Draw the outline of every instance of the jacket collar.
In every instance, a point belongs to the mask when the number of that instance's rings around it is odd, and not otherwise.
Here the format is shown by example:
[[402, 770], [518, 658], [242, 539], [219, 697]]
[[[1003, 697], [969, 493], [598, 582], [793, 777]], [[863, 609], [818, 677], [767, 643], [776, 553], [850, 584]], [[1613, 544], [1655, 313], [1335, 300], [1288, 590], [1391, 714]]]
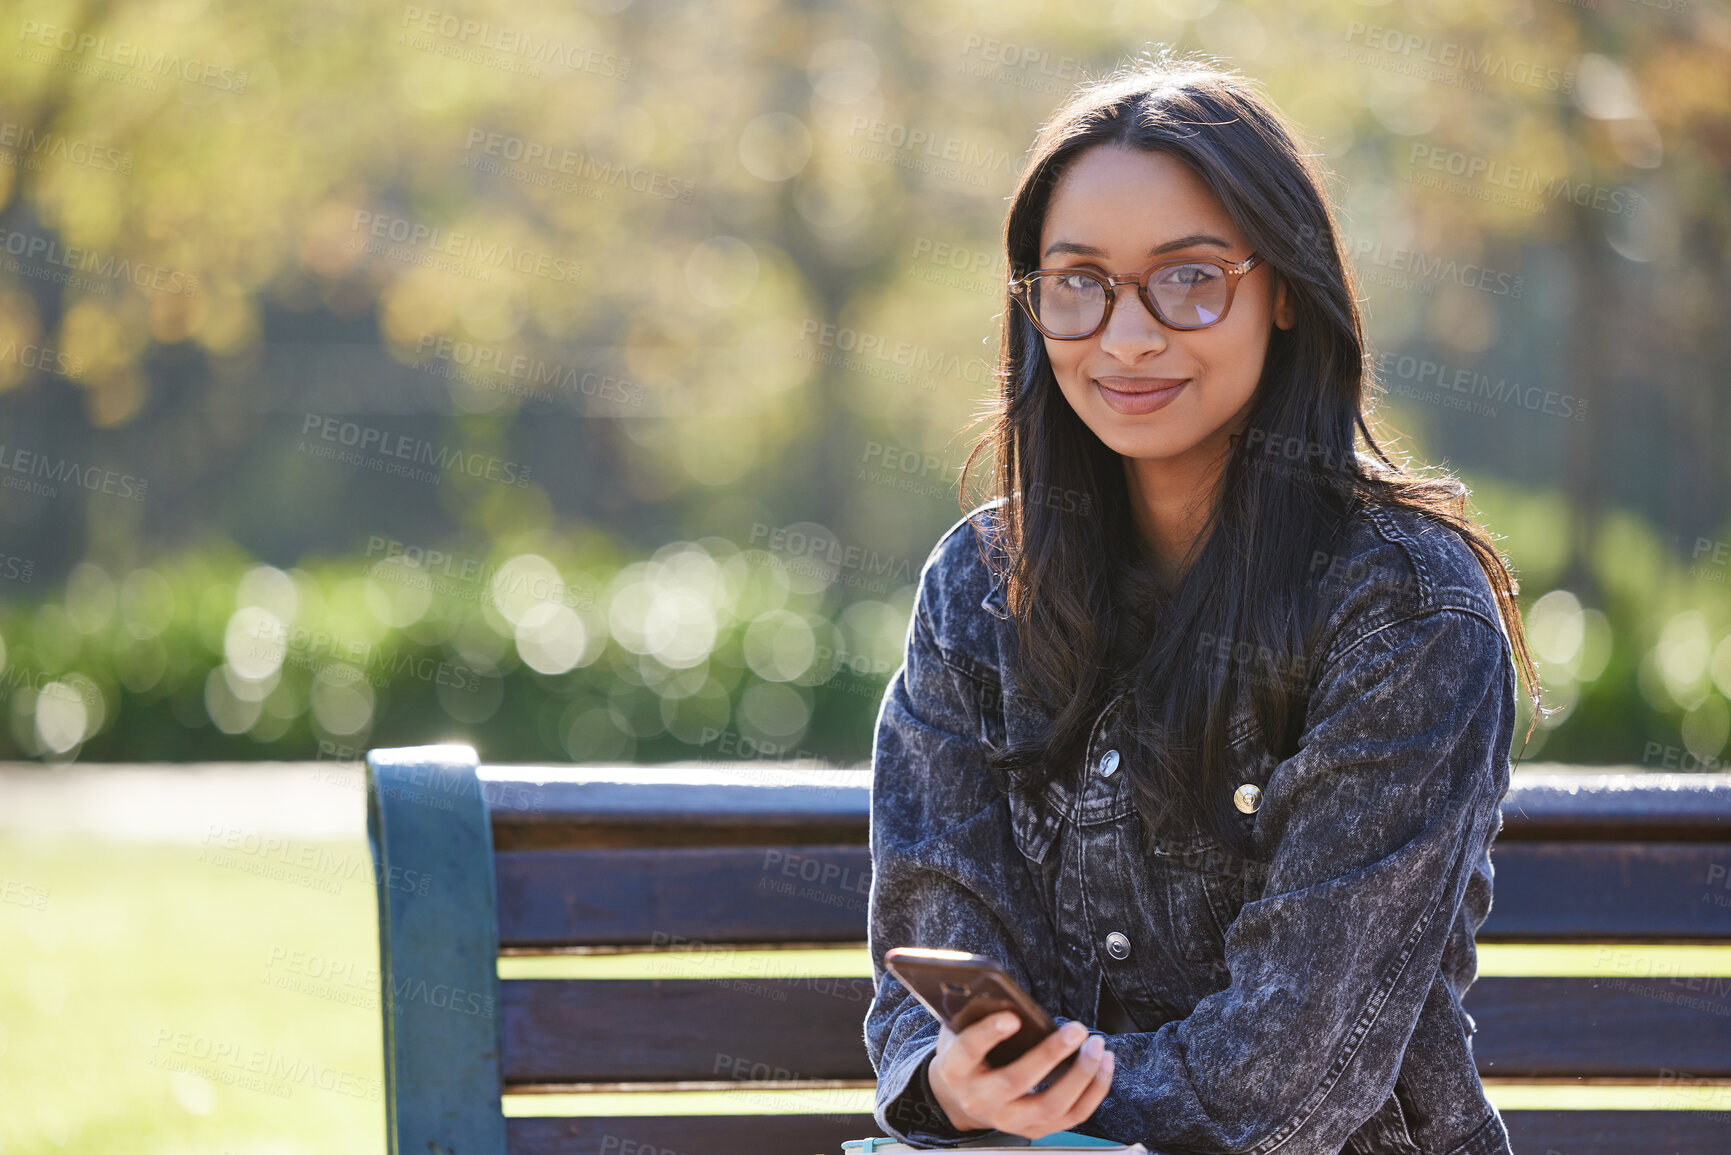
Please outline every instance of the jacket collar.
[[983, 608], [998, 618], [1007, 620], [1010, 616], [1007, 607], [1004, 582], [1001, 576], [993, 574], [991, 587], [980, 604]]
[[[981, 603], [981, 607], [998, 618], [1007, 620], [1010, 616], [1007, 605], [1004, 578], [995, 566], [988, 566], [987, 570], [990, 578], [990, 587]], [[1000, 496], [977, 508], [974, 512], [997, 511], [1007, 504], [1007, 499]], [[994, 522], [996, 518], [988, 515], [987, 522]]]

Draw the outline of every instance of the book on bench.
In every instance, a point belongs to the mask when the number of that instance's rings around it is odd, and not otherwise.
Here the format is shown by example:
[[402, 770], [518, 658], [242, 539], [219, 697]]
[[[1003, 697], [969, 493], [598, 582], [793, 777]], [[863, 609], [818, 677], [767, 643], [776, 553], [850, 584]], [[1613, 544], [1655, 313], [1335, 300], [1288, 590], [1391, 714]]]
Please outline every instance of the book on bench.
[[[1147, 1155], [1147, 1149], [1139, 1142], [1127, 1145], [1071, 1131], [1055, 1132], [1033, 1140], [1014, 1134], [994, 1130], [942, 1150], [967, 1150], [973, 1155], [1029, 1155], [1029, 1151], [1044, 1152], [1084, 1151], [1097, 1155], [1120, 1153], [1124, 1155]], [[843, 1155], [895, 1155], [932, 1149], [912, 1146], [888, 1136], [843, 1141]]]

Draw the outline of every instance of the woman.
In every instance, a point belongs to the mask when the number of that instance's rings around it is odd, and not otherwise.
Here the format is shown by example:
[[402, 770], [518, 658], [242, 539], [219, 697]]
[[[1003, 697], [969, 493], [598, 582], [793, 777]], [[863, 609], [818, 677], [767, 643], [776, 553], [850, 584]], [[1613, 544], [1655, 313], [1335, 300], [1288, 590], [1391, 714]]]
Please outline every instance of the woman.
[[[990, 436], [1000, 497], [970, 512], [938, 544], [922, 571], [905, 659], [882, 704], [874, 747], [869, 934], [877, 985], [864, 1033], [878, 1079], [877, 1123], [921, 1146], [951, 1146], [992, 1128], [1031, 1137], [1070, 1129], [1163, 1152], [1508, 1152], [1508, 1137], [1476, 1074], [1461, 996], [1475, 975], [1474, 935], [1490, 906], [1490, 863], [1516, 717], [1516, 668], [1536, 686], [1513, 597], [1515, 584], [1451, 479], [1419, 477], [1387, 457], [1364, 421], [1367, 358], [1360, 314], [1318, 173], [1268, 100], [1238, 76], [1169, 56], [1082, 92], [1040, 132], [1005, 225], [1010, 287], [1001, 342], [1001, 403]], [[952, 1035], [882, 968], [883, 951], [896, 945], [965, 949], [997, 958], [1062, 1028], [1017, 1062], [995, 1070], [981, 1060], [1015, 1016], [995, 1015]], [[1080, 1049], [1072, 1067], [1045, 1087], [1052, 1066]]]

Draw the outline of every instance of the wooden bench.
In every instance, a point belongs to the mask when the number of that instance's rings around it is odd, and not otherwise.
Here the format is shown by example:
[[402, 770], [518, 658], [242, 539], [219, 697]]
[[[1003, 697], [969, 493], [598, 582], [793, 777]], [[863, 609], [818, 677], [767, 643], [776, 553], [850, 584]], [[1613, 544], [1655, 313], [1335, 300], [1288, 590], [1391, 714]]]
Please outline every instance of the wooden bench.
[[[779, 767], [480, 767], [466, 746], [375, 750], [368, 755], [368, 833], [378, 878], [388, 1134], [392, 1155], [748, 1155], [840, 1155], [842, 1140], [877, 1134], [862, 1024], [873, 990], [864, 948], [869, 874], [869, 770], [796, 772]], [[1521, 1155], [1655, 1155], [1731, 1151], [1731, 968], [1705, 945], [1731, 942], [1731, 774], [1531, 775], [1520, 773], [1504, 805], [1505, 826], [1495, 847], [1496, 895], [1480, 944], [1531, 944], [1487, 947], [1466, 1006], [1478, 1024], [1474, 1052]], [[737, 950], [828, 948], [831, 977], [737, 977]], [[633, 1114], [617, 1105], [631, 1091], [710, 1091], [729, 1088], [728, 1105], [699, 1114]], [[565, 1117], [519, 1117], [528, 1094], [587, 1094]], [[1611, 1109], [1532, 1109], [1559, 1084], [1586, 1089]], [[567, 967], [576, 978], [511, 978], [525, 967]], [[774, 1095], [793, 1096], [799, 1113], [775, 1113]], [[1558, 954], [1555, 944], [1613, 945]], [[834, 970], [837, 947], [851, 963]]]

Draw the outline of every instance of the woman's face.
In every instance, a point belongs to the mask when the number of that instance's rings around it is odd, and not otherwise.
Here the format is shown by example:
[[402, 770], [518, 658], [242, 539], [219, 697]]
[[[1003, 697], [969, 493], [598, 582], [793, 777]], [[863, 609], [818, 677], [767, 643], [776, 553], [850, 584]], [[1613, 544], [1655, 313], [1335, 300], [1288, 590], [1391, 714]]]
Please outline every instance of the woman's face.
[[[1196, 452], [1212, 458], [1243, 425], [1262, 370], [1271, 324], [1290, 329], [1292, 317], [1285, 289], [1264, 261], [1243, 276], [1223, 321], [1193, 332], [1168, 329], [1150, 314], [1133, 285], [1120, 285], [1105, 328], [1084, 341], [1043, 339], [1058, 385], [1078, 416], [1109, 448], [1131, 459], [1176, 459]], [[1073, 158], [1051, 194], [1040, 238], [1039, 268], [1089, 267], [1108, 274], [1137, 275], [1156, 262], [1184, 256], [1217, 256], [1237, 264], [1252, 252], [1215, 195], [1185, 163], [1167, 154], [1111, 145], [1095, 145]]]

